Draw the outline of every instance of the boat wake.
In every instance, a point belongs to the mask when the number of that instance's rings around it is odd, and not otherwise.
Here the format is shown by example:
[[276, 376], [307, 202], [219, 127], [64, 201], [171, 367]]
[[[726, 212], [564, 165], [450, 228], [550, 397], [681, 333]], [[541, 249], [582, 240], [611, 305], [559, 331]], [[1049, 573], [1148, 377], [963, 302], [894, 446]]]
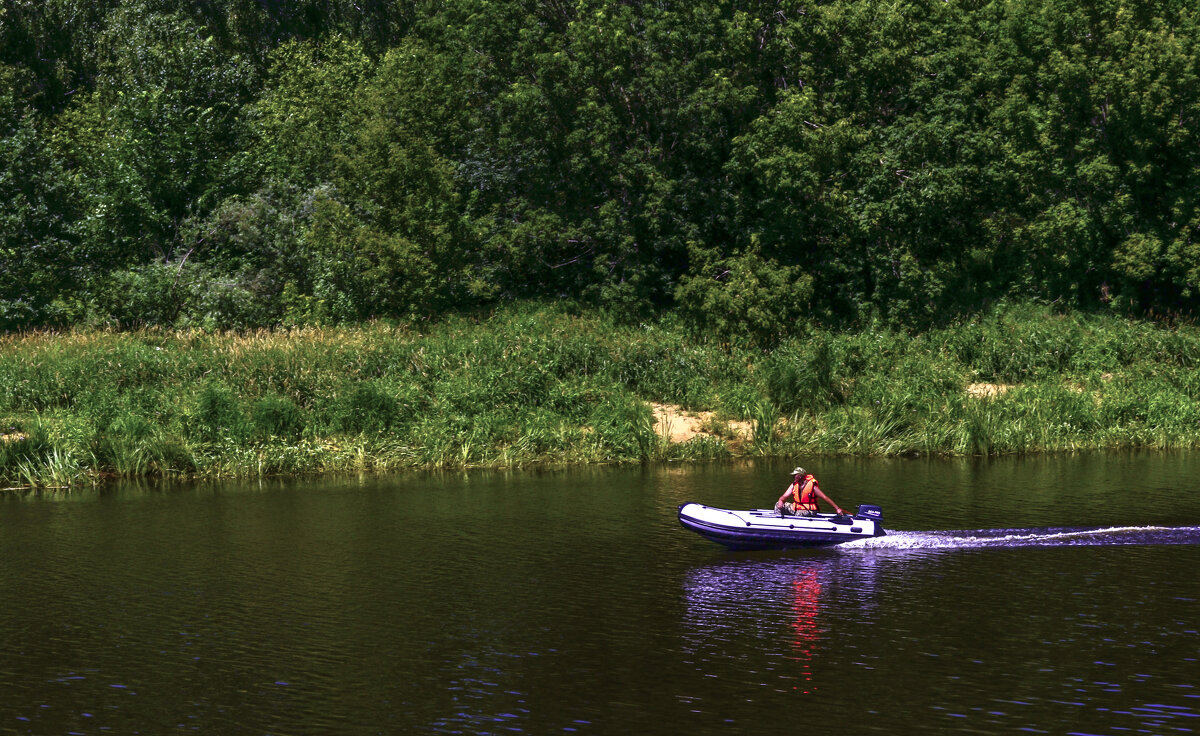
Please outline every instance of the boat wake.
[[860, 539], [838, 545], [838, 550], [917, 550], [1080, 546], [1153, 545], [1177, 545], [1200, 544], [1200, 526], [1126, 526], [1122, 527], [1096, 527], [962, 530], [944, 531], [903, 531], [889, 530], [887, 536]]

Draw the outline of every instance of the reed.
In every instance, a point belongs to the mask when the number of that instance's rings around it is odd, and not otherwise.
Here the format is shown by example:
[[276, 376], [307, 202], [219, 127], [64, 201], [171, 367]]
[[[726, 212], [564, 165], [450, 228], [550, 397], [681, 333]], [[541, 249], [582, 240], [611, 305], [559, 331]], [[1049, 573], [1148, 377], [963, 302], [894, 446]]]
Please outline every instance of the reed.
[[20, 459], [15, 462], [13, 476], [18, 483], [31, 488], [44, 489], [57, 489], [68, 488], [83, 482], [91, 482], [85, 465], [75, 459], [70, 450], [54, 447], [40, 456], [33, 456]]
[[[1186, 325], [1167, 328], [1098, 315], [1058, 314], [1043, 307], [1022, 304], [919, 335], [873, 327], [853, 334], [813, 330], [768, 352], [718, 345], [688, 334], [669, 320], [649, 325], [622, 325], [601, 314], [573, 314], [553, 306], [517, 305], [485, 318], [455, 315], [438, 323], [225, 333], [195, 331], [85, 332], [0, 337], [0, 480], [6, 485], [76, 484], [107, 476], [244, 476], [416, 468], [521, 467], [530, 465], [706, 459], [748, 454], [992, 454], [1114, 447], [1200, 447], [1200, 331]], [[647, 405], [653, 400], [717, 413], [706, 434], [683, 444], [664, 441]], [[751, 438], [728, 431], [729, 420], [751, 421]]]

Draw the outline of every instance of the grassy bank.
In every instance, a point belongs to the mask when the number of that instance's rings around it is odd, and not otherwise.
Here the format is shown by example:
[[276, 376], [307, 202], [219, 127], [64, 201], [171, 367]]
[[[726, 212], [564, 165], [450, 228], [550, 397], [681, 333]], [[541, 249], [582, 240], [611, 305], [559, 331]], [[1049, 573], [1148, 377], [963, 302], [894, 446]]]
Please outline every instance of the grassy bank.
[[[878, 329], [839, 335], [816, 331], [764, 353], [697, 342], [669, 324], [623, 326], [598, 315], [573, 316], [552, 307], [512, 309], [481, 321], [457, 317], [419, 331], [382, 325], [242, 334], [175, 332], [38, 334], [0, 338], [0, 478], [5, 486], [66, 485], [109, 476], [237, 476], [389, 469], [706, 459], [742, 454], [987, 454], [1091, 448], [1200, 446], [1200, 331], [1190, 326], [1166, 329], [1109, 317], [1058, 315], [1038, 307], [1019, 307], [920, 336]], [[703, 434], [684, 444], [662, 439], [648, 401], [714, 412]], [[753, 431], [740, 435], [729, 427], [733, 420], [749, 421]]]

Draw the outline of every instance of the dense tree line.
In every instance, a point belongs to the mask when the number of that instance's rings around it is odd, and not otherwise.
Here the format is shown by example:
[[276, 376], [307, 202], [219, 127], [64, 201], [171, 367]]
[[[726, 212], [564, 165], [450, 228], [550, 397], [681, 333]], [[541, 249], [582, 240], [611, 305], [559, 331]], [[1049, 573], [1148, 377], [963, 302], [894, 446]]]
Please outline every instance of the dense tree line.
[[517, 298], [571, 300], [635, 317], [666, 308], [719, 335], [771, 340], [804, 323], [930, 325], [1005, 298], [1033, 298], [1077, 307], [1188, 313], [1200, 305], [1200, 22], [1191, 3], [1045, 0], [632, 1], [476, 0], [406, 3], [389, 0], [2, 0], [0, 30], [0, 330], [73, 323], [241, 326], [346, 322], [375, 317], [415, 318]]

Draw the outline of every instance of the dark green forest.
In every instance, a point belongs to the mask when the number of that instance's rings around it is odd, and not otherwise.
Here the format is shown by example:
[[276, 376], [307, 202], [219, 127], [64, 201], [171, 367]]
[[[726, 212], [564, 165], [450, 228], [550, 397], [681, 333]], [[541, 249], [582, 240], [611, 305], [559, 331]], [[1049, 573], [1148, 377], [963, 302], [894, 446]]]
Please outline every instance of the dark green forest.
[[241, 328], [423, 319], [520, 300], [554, 300], [634, 319], [667, 311], [716, 337], [772, 343], [803, 325], [926, 328], [1011, 300], [1032, 300], [1072, 309], [1186, 315], [1200, 307], [1200, 19], [1188, 2], [883, 0], [776, 1], [336, 0], [2, 0], [0, 21], [0, 330], [53, 326]]

